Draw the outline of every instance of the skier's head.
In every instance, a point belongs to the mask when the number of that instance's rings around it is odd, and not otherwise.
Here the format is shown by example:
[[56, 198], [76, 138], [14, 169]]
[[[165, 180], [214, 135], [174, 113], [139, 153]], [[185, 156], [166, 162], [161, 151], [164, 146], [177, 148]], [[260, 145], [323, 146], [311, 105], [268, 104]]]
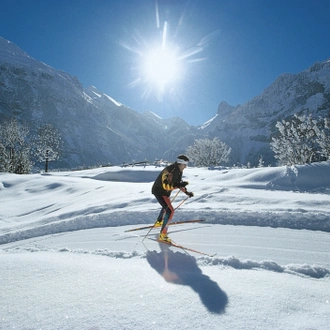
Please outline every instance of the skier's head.
[[189, 161], [189, 158], [187, 156], [183, 155], [179, 155], [177, 158], [176, 163], [180, 165], [180, 164], [184, 165], [188, 165]]

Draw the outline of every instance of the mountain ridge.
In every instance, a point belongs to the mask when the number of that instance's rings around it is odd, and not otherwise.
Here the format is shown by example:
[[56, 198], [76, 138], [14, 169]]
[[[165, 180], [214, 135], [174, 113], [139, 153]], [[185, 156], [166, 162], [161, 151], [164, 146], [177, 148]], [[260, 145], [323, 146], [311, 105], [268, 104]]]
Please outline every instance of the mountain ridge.
[[286, 73], [281, 75], [259, 95], [241, 105], [233, 106], [224, 101], [220, 102], [217, 112], [214, 117], [198, 127], [192, 126], [179, 117], [162, 119], [152, 111], [146, 111], [139, 113], [92, 86], [84, 89], [78, 78], [36, 60], [9, 41], [0, 37], [0, 122], [15, 117], [20, 122], [30, 123], [32, 133], [41, 123], [50, 123], [59, 130], [64, 141], [64, 152], [61, 160], [53, 164], [54, 168], [70, 168], [108, 164], [118, 164], [135, 161], [161, 159], [171, 160], [176, 158], [177, 154], [185, 152], [188, 146], [193, 144], [195, 139], [218, 137], [232, 148], [230, 164], [258, 164], [258, 159], [261, 155], [267, 165], [274, 164], [275, 160], [269, 145], [277, 121], [291, 116], [296, 113], [311, 113], [316, 116], [329, 116], [330, 102], [330, 61], [318, 62], [302, 72], [297, 74]]
[[305, 115], [311, 114], [315, 117], [325, 117], [330, 115], [330, 60], [314, 63], [311, 67], [297, 74], [293, 74], [285, 73], [281, 75], [259, 95], [244, 104], [236, 106], [231, 106], [224, 102], [220, 103], [217, 114], [212, 121], [207, 124], [203, 129], [209, 136], [217, 136], [232, 147], [236, 155], [232, 155], [233, 162], [245, 163], [249, 161], [256, 164], [256, 158], [262, 156], [269, 161], [266, 163], [274, 163], [274, 158], [270, 149], [269, 144], [272, 136], [275, 132], [275, 128], [276, 122], [293, 116], [294, 114]]
[[[84, 88], [77, 78], [60, 70], [55, 69], [34, 59], [18, 48], [15, 44], [0, 38], [0, 122], [15, 117], [20, 122], [29, 123], [32, 133], [42, 123], [50, 123], [59, 130], [64, 141], [64, 153], [61, 160], [54, 166], [67, 168], [105, 164], [118, 164], [147, 158], [151, 160], [162, 157], [167, 154], [169, 158], [176, 157], [176, 153], [184, 151], [175, 142], [180, 139], [179, 129], [184, 126], [186, 130], [191, 129], [189, 125], [182, 120], [164, 120], [156, 116], [152, 117], [137, 112], [125, 106], [94, 87]], [[170, 124], [171, 130], [167, 130]]]

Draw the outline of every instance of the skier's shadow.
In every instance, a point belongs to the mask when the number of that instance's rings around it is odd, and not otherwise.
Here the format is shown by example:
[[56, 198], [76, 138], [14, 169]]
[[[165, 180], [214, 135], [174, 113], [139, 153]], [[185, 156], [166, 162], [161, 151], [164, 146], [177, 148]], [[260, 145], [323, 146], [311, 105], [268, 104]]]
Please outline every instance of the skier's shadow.
[[194, 291], [198, 293], [202, 302], [209, 311], [213, 313], [221, 314], [225, 312], [226, 305], [228, 304], [228, 298], [225, 292], [221, 290], [217, 283], [211, 280], [208, 276], [204, 275], [198, 266], [194, 257], [178, 252], [173, 252], [165, 245], [160, 243], [161, 248], [161, 252], [151, 251], [147, 251], [147, 260], [151, 266], [153, 268], [161, 275], [163, 276], [166, 281], [176, 284], [187, 285], [191, 287]]

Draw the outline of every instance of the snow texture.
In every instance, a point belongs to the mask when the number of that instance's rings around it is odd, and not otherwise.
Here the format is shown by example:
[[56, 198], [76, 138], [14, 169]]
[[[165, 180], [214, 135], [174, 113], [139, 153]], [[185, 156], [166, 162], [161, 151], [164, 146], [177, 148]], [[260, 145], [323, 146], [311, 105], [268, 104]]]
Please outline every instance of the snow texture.
[[[170, 226], [169, 235], [177, 243], [217, 256], [209, 257], [167, 246], [149, 239], [155, 237], [160, 229], [153, 229], [143, 241], [148, 230], [129, 232], [125, 230], [153, 223], [159, 211], [159, 206], [150, 192], [152, 183], [162, 167], [109, 167], [82, 171], [24, 175], [0, 174], [0, 276], [1, 280], [0, 301], [0, 329], [160, 329], [164, 328], [187, 329], [328, 329], [330, 322], [330, 220], [330, 162], [323, 162], [304, 166], [248, 169], [208, 169], [186, 168], [183, 179], [190, 181], [189, 190], [196, 193], [176, 210], [174, 220], [205, 219], [203, 223]], [[172, 204], [177, 205], [186, 198], [181, 192]]]

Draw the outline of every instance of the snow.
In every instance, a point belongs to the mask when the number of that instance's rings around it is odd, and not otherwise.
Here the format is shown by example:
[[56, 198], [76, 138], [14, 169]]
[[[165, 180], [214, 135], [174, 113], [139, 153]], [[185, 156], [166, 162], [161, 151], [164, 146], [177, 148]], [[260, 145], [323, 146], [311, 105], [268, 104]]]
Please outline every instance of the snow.
[[102, 94], [107, 98], [117, 106], [118, 106], [118, 107], [122, 105], [121, 103], [113, 99], [113, 98], [106, 94]]
[[216, 117], [217, 119], [218, 114], [217, 114], [209, 120], [204, 123], [204, 124], [199, 127], [199, 129], [204, 129], [212, 123], [215, 119]]
[[[85, 89], [85, 94], [95, 100], [99, 100], [103, 106], [105, 104], [104, 99], [111, 102], [113, 104], [117, 107], [119, 107], [123, 105], [108, 95], [100, 91], [94, 86], [90, 86]], [[100, 101], [101, 100], [103, 101]]]
[[[129, 232], [125, 230], [153, 223], [160, 209], [150, 192], [152, 183], [162, 167], [106, 167], [82, 171], [45, 173], [28, 175], [0, 174], [0, 276], [1, 280], [0, 301], [0, 329], [160, 329], [164, 328], [183, 329], [328, 329], [330, 321], [330, 208], [330, 162], [323, 162], [304, 166], [244, 169], [208, 169], [186, 168], [184, 178], [190, 182], [188, 188], [196, 194], [177, 209], [174, 220], [205, 219], [203, 223], [179, 225], [170, 227], [169, 235], [174, 241], [197, 250], [216, 255], [211, 257], [181, 250], [143, 238], [147, 230]], [[177, 205], [186, 198], [181, 192], [172, 204]], [[148, 237], [154, 238], [159, 229], [153, 229]]]

